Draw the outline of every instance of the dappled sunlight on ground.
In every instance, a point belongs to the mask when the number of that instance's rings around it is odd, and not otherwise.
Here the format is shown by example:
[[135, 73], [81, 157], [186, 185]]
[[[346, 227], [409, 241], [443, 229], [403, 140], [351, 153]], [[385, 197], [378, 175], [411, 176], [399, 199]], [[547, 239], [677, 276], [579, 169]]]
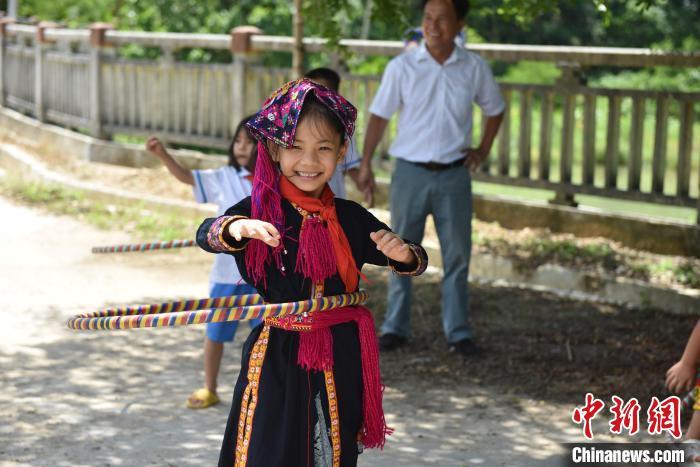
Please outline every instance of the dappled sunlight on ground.
[[[234, 344], [226, 347], [219, 389], [223, 403], [204, 411], [185, 409], [185, 398], [202, 384], [202, 326], [107, 332], [80, 332], [68, 330], [63, 324], [70, 315], [108, 305], [157, 302], [176, 298], [205, 296], [210, 257], [196, 250], [97, 257], [89, 254], [89, 246], [125, 241], [117, 232], [100, 232], [68, 218], [53, 217], [0, 201], [0, 215], [15, 222], [3, 228], [0, 252], [13, 271], [0, 285], [0, 457], [8, 465], [77, 466], [130, 466], [134, 465], [209, 466], [216, 462], [240, 360], [240, 347], [249, 326], [243, 325]], [[664, 370], [679, 356], [694, 319], [568, 300], [529, 290], [472, 286], [473, 317], [478, 340], [486, 352], [481, 359], [464, 362], [448, 352], [441, 332], [439, 275], [430, 274], [416, 280], [412, 336], [409, 347], [381, 356], [387, 421], [395, 430], [383, 451], [371, 450], [360, 456], [360, 466], [558, 465], [562, 442], [582, 440], [579, 428], [570, 421], [572, 408], [583, 403], [586, 390], [606, 400], [613, 393], [638, 397], [645, 405], [651, 393], [659, 392]], [[369, 268], [371, 306], [381, 322], [385, 304], [386, 272]], [[607, 415], [595, 420], [594, 432], [605, 434]]]

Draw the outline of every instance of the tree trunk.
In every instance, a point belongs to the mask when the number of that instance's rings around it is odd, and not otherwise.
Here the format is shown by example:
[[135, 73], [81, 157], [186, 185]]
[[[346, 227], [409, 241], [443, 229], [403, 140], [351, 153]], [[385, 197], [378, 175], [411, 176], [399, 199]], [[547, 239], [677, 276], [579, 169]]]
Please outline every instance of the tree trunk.
[[19, 0], [9, 0], [8, 3], [8, 12], [7, 12], [9, 17], [17, 19], [18, 17], [18, 8], [19, 10], [18, 4]]
[[367, 40], [369, 37], [370, 30], [373, 5], [373, 0], [366, 0], [365, 9], [363, 17], [362, 27], [361, 34], [361, 39]]
[[303, 35], [303, 19], [301, 14], [302, 6], [302, 0], [294, 0], [293, 32], [293, 60], [292, 67], [293, 79], [303, 76], [303, 64], [304, 56]]

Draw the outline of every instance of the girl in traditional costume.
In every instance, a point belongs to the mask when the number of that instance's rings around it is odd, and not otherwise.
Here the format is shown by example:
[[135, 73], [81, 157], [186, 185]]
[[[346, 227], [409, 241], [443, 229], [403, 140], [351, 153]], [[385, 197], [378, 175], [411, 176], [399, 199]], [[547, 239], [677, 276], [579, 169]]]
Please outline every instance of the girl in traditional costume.
[[[204, 220], [197, 233], [198, 244], [206, 251], [233, 255], [246, 282], [253, 284], [267, 302], [282, 303], [356, 292], [364, 263], [390, 267], [397, 274], [421, 275], [428, 263], [424, 248], [400, 238], [358, 203], [335, 198], [327, 183], [345, 154], [354, 129], [356, 109], [338, 93], [303, 78], [286, 84], [272, 95], [247, 125], [258, 141], [258, 157], [251, 196], [228, 209], [223, 216]], [[253, 329], [243, 348], [242, 362], [220, 456], [219, 466], [354, 466], [363, 447], [382, 447], [390, 431], [384, 419], [375, 327], [370, 311], [362, 306], [349, 306], [297, 316], [266, 318], [264, 324]]]

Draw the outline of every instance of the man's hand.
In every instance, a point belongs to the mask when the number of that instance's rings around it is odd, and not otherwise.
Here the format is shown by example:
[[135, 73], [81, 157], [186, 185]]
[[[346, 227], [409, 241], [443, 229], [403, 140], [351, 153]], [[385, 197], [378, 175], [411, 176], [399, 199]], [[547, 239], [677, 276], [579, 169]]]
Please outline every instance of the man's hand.
[[375, 181], [373, 172], [371, 168], [368, 164], [361, 165], [356, 179], [354, 179], [357, 187], [364, 195], [364, 199], [367, 204], [368, 208], [372, 208], [374, 205], [374, 199]]
[[240, 241], [244, 238], [258, 239], [272, 247], [277, 247], [280, 242], [280, 235], [277, 229], [270, 223], [254, 219], [238, 219], [228, 225], [229, 234], [237, 240], [235, 241]]
[[485, 150], [479, 147], [480, 148], [470, 148], [463, 151], [466, 156], [466, 159], [463, 165], [468, 168], [472, 173], [477, 171], [478, 169], [488, 156], [488, 151]]

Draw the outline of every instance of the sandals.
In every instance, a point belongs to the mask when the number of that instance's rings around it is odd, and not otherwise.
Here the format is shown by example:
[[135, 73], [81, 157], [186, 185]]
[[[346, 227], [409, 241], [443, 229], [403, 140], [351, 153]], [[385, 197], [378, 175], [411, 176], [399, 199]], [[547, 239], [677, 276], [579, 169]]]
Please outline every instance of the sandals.
[[206, 388], [202, 388], [194, 391], [188, 398], [186, 404], [188, 408], [193, 409], [203, 409], [217, 404], [221, 401], [217, 395]]

